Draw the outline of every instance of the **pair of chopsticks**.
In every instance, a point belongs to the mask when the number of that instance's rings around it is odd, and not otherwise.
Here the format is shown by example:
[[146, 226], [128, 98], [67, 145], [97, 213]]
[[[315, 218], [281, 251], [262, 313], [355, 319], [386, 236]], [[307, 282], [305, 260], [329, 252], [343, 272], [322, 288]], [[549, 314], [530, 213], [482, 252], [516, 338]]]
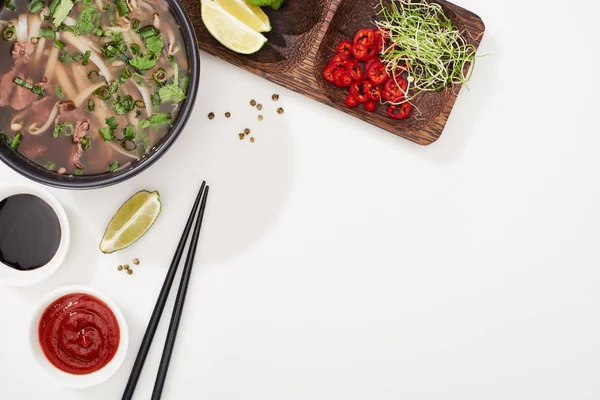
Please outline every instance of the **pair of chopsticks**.
[[191, 274], [209, 191], [209, 187], [203, 182], [180, 240], [150, 319], [123, 395], [121, 400], [131, 400], [140, 376], [158, 326], [186, 244], [195, 218], [196, 221], [174, 307], [153, 391], [151, 400], [159, 400], [162, 394], [183, 309]]

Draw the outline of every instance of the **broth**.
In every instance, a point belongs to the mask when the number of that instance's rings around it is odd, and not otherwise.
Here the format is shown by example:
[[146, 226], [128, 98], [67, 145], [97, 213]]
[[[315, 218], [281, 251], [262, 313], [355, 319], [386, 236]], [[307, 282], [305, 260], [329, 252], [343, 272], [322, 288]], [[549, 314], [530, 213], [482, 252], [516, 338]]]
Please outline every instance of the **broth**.
[[186, 97], [189, 80], [189, 69], [186, 48], [178, 25], [167, 4], [160, 0], [81, 0], [72, 6], [71, 0], [50, 0], [46, 3], [40, 0], [12, 0], [12, 7], [5, 7], [0, 14], [0, 134], [9, 146], [40, 166], [60, 174], [71, 175], [87, 175], [118, 171], [145, 155], [166, 136]]

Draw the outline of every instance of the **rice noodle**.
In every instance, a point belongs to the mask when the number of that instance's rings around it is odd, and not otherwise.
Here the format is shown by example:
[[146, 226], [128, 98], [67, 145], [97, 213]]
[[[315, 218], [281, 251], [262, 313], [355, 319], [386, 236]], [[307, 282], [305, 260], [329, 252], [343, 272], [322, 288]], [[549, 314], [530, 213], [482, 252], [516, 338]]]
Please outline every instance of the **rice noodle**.
[[85, 90], [80, 91], [79, 95], [75, 98], [74, 102], [76, 106], [77, 107], [81, 106], [87, 97], [88, 98], [95, 90], [104, 85], [104, 83], [98, 83], [93, 85], [88, 86]]
[[64, 94], [67, 99], [71, 100], [75, 99], [77, 95], [77, 91], [73, 84], [71, 79], [67, 73], [65, 68], [62, 64], [58, 63], [56, 67], [56, 74], [57, 80]]
[[87, 75], [87, 72], [85, 67], [81, 65], [77, 64], [74, 64], [73, 69], [73, 73], [75, 80], [77, 88], [78, 93], [85, 89], [89, 84], [89, 80], [86, 79]]
[[154, 17], [153, 23], [156, 28], [159, 29], [160, 29], [160, 20], [159, 15], [158, 13], [154, 13], [153, 17]]
[[[92, 51], [90, 59], [99, 69], [106, 80], [108, 81], [112, 80], [112, 75], [109, 69], [96, 51]], [[84, 53], [88, 50], [90, 46], [87, 46], [72, 33], [70, 32], [63, 32], [60, 37], [77, 48], [80, 52]]]
[[103, 1], [101, 0], [95, 0], [96, 6], [97, 4], [98, 9], [103, 10], [104, 6]]
[[39, 35], [40, 28], [42, 23], [41, 19], [37, 18], [37, 16], [33, 16], [30, 18], [29, 37], [29, 38], [38, 37]]
[[38, 135], [44, 132], [49, 129], [52, 124], [53, 124], [58, 112], [58, 102], [56, 102], [52, 109], [50, 115], [45, 124], [38, 128], [36, 123], [31, 124], [28, 128], [28, 132], [33, 135]]
[[54, 47], [53, 46], [48, 57], [48, 62], [43, 76], [50, 80], [50, 78], [54, 76], [54, 74], [56, 67], [58, 59], [58, 48]]
[[150, 94], [146, 87], [142, 87], [134, 80], [133, 82], [140, 92], [144, 101], [146, 105], [145, 109], [147, 114], [147, 118], [151, 116], [153, 112], [152, 107], [152, 103]]
[[28, 35], [28, 31], [27, 27], [28, 27], [27, 21], [28, 15], [27, 13], [23, 13], [19, 15], [18, 20], [16, 32], [17, 36], [17, 40], [21, 42], [24, 42], [29, 40]]
[[63, 23], [64, 25], [69, 26], [75, 26], [77, 22], [74, 18], [68, 16], [64, 19]]
[[46, 40], [45, 38], [39, 38], [38, 43], [36, 46], [36, 51], [34, 56], [34, 60], [36, 65], [39, 65], [42, 55], [43, 55], [45, 46]]
[[135, 154], [131, 154], [133, 153], [129, 152], [122, 148], [123, 147], [119, 144], [114, 142], [108, 142], [109, 145], [116, 151], [121, 154], [136, 160], [140, 158]]

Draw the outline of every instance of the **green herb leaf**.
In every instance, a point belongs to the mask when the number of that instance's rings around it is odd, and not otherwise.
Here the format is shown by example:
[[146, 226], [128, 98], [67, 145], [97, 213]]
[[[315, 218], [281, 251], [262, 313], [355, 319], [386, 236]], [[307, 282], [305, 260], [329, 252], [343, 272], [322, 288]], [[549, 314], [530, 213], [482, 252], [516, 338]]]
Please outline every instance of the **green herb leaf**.
[[60, 26], [64, 20], [68, 15], [74, 5], [73, 1], [69, 0], [61, 0], [53, 14], [53, 22], [56, 27]]
[[53, 29], [49, 28], [41, 28], [39, 32], [39, 36], [40, 38], [55, 39], [56, 35], [55, 31]]
[[75, 29], [75, 33], [78, 35], [87, 34], [93, 31], [96, 27], [95, 19], [97, 14], [98, 14], [96, 4], [90, 4], [83, 6], [76, 23]]
[[113, 172], [117, 170], [119, 166], [119, 165], [118, 161], [114, 160], [109, 165], [109, 172]]
[[184, 74], [180, 77], [179, 84], [179, 85], [184, 94], [185, 92], [186, 94], [189, 85], [190, 77], [188, 74]]
[[129, 125], [125, 128], [124, 133], [124, 138], [125, 140], [129, 140], [134, 139], [136, 135], [135, 131], [135, 127], [133, 125]]
[[170, 101], [176, 103], [183, 101], [186, 97], [182, 89], [178, 85], [174, 84], [170, 84], [164, 86], [159, 89], [159, 93], [160, 97], [162, 103]]
[[126, 96], [122, 98], [119, 96], [115, 102], [113, 104], [113, 110], [119, 115], [121, 115], [126, 114], [134, 110], [134, 101], [132, 97], [133, 96], [128, 95]]
[[73, 176], [80, 176], [84, 173], [82, 173], [82, 169], [76, 168], [73, 171]]
[[157, 56], [153, 54], [148, 55], [134, 58], [129, 60], [129, 64], [135, 68], [141, 71], [148, 70], [152, 68], [156, 65], [157, 60]]
[[84, 136], [84, 137], [80, 139], [80, 143], [84, 151], [88, 150], [88, 149], [90, 145], [90, 139], [88, 136]]
[[118, 125], [116, 121], [115, 117], [110, 117], [106, 119], [106, 123], [110, 128], [114, 130], [117, 129]]
[[149, 127], [150, 125], [150, 121], [146, 120], [140, 120], [138, 126], [139, 129], [144, 129]]
[[171, 115], [168, 113], [155, 113], [150, 116], [149, 121], [152, 126], [162, 125], [170, 123], [171, 119]]
[[114, 131], [110, 128], [101, 128], [100, 131], [100, 133], [104, 141], [107, 142], [114, 141], [115, 139], [113, 132]]
[[10, 144], [11, 149], [15, 150], [17, 149], [22, 138], [22, 134], [21, 132], [17, 132]]
[[83, 56], [82, 61], [82, 65], [84, 66], [88, 64], [89, 59], [91, 56], [91, 51], [89, 50], [87, 50]]
[[156, 93], [152, 93], [151, 96], [152, 106], [156, 108], [160, 106], [160, 96], [158, 92], [154, 92]]
[[146, 46], [149, 52], [155, 54], [160, 54], [163, 48], [164, 43], [161, 35], [157, 36], [155, 36], [151, 37], [146, 40]]
[[56, 167], [56, 164], [50, 161], [49, 161], [45, 163], [43, 167], [49, 171], [54, 171]]
[[8, 9], [12, 11], [14, 11], [16, 10], [16, 6], [13, 4], [11, 0], [5, 0], [4, 2], [4, 6]]

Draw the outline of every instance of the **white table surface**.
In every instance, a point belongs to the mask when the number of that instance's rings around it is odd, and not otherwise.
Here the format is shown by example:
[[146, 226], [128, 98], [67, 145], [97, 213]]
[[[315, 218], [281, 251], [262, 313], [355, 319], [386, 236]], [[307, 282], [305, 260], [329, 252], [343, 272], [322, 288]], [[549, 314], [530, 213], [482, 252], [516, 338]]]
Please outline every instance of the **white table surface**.
[[[459, 4], [480, 14], [488, 27], [479, 52], [491, 56], [479, 60], [469, 91], [462, 90], [441, 140], [423, 148], [283, 89], [203, 54], [201, 92], [189, 126], [167, 155], [143, 174], [125, 183], [107, 189], [78, 192], [51, 190], [65, 205], [72, 225], [71, 251], [63, 267], [51, 279], [30, 288], [0, 287], [0, 397], [4, 400], [104, 400], [120, 398], [149, 316], [200, 181], [206, 178], [212, 189], [196, 264], [164, 395], [167, 400], [444, 399], [600, 399], [600, 263], [597, 249], [600, 232], [599, 148], [598, 1], [461, 0]], [[71, 390], [59, 387], [43, 375], [29, 355], [26, 333], [32, 307], [44, 294], [62, 285], [87, 284], [108, 294], [123, 309], [131, 329], [131, 348], [119, 374], [95, 389]], [[96, 248], [108, 220], [124, 200], [140, 189], [158, 189], [164, 210], [150, 233], [130, 249], [104, 257]], [[162, 323], [135, 397], [149, 399], [168, 323]], [[131, 277], [117, 271], [116, 266], [137, 257], [143, 262]], [[26, 181], [2, 165], [0, 181], [6, 184]], [[261, 124], [247, 102], [253, 97], [265, 105]], [[237, 133], [249, 125], [257, 143], [240, 142]], [[282, 96], [278, 104], [269, 99], [275, 91]], [[279, 104], [286, 108], [283, 117], [274, 112]], [[212, 110], [218, 115], [212, 122], [205, 117]]]

